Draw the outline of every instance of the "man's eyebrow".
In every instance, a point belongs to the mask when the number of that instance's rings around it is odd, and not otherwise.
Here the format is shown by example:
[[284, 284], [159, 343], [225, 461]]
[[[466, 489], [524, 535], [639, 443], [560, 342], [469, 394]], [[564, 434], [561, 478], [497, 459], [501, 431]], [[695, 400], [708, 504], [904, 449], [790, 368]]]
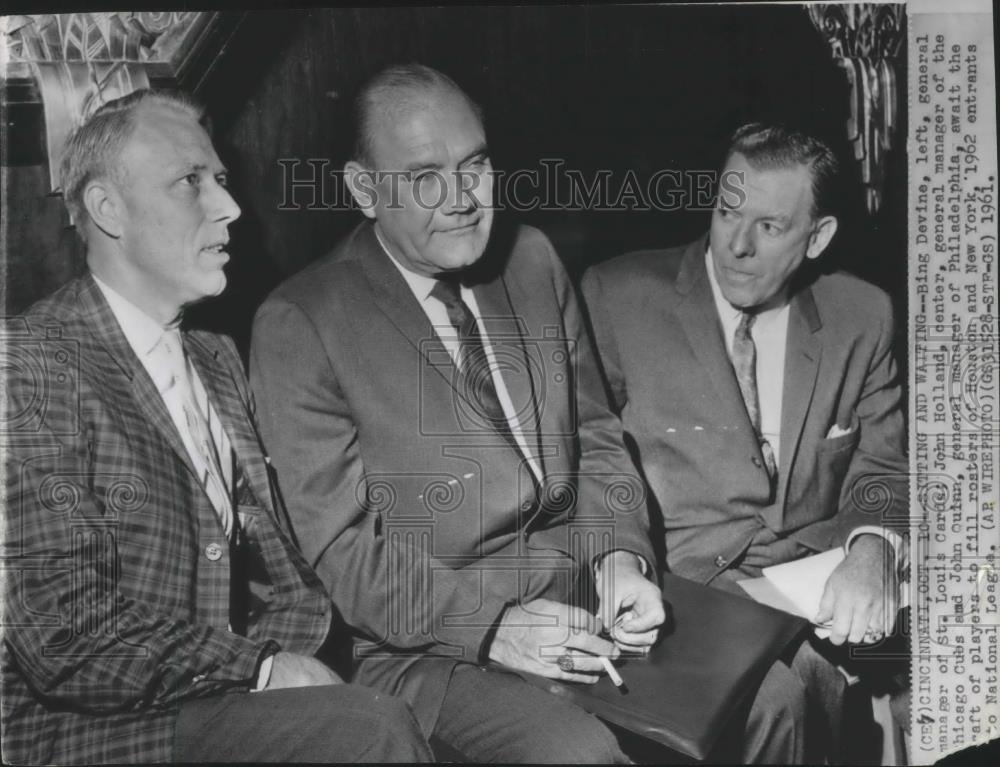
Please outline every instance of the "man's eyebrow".
[[210, 166], [206, 163], [202, 162], [180, 162], [173, 166], [172, 172], [177, 175], [185, 175], [192, 172], [196, 172], [209, 171], [213, 173], [213, 175], [228, 174], [228, 168], [220, 164], [216, 170], [210, 171]]
[[419, 161], [419, 160], [408, 164], [404, 167], [404, 171], [409, 172], [413, 172], [425, 170], [439, 170], [443, 167], [440, 163], [429, 161]]
[[484, 142], [467, 154], [463, 159], [459, 161], [458, 165], [461, 166], [470, 161], [481, 156], [489, 156], [488, 148], [485, 142]]
[[[424, 161], [418, 160], [404, 166], [404, 171], [409, 172], [416, 172], [424, 170], [432, 170], [441, 171], [444, 167], [441, 163], [432, 161]], [[465, 164], [471, 160], [481, 156], [488, 155], [488, 146], [484, 143], [479, 145], [470, 152], [457, 163], [459, 167]]]

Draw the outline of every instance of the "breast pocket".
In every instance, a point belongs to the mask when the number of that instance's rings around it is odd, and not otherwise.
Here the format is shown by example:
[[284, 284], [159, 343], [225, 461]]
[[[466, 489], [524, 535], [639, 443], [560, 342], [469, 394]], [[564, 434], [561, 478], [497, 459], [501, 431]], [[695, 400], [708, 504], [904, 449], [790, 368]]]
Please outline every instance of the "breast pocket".
[[850, 463], [861, 437], [859, 419], [855, 415], [848, 433], [822, 439], [818, 444], [815, 464], [817, 495], [815, 502], [823, 518], [829, 518], [837, 512], [842, 488]]

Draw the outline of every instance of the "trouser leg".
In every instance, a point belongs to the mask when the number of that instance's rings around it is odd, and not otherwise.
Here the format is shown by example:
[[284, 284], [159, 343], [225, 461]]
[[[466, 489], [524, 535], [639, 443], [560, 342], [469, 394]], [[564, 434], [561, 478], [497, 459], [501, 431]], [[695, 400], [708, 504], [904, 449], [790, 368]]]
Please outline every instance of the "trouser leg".
[[530, 685], [515, 674], [467, 664], [458, 664], [451, 677], [433, 734], [475, 762], [511, 763], [628, 763], [610, 730], [595, 717], [577, 706], [553, 694]]
[[831, 749], [840, 742], [846, 681], [836, 667], [815, 649], [811, 639], [807, 638], [796, 649], [790, 663], [780, 660], [773, 665], [764, 679], [752, 704], [747, 723], [741, 758], [748, 763], [796, 764], [821, 762], [832, 753]]
[[180, 762], [397, 762], [431, 761], [432, 754], [407, 704], [389, 696], [361, 686], [344, 684], [280, 689], [253, 693], [234, 693], [182, 703], [180, 707], [176, 728], [175, 759]]

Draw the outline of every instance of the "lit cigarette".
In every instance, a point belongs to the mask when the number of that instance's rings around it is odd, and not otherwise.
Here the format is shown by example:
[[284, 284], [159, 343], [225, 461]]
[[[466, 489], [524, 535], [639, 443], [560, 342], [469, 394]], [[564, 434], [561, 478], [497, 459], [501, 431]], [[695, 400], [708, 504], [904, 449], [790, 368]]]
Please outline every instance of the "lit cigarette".
[[610, 679], [622, 694], [628, 693], [628, 689], [623, 680], [610, 660], [610, 659], [605, 656], [598, 656], [601, 662]]

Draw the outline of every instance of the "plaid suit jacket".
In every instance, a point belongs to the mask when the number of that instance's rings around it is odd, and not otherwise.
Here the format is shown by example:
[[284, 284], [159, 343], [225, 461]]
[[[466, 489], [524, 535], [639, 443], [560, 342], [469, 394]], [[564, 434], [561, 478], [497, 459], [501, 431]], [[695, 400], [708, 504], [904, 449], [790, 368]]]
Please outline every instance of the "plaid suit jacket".
[[186, 699], [246, 691], [253, 685], [261, 658], [279, 648], [308, 655], [318, 650], [330, 625], [330, 604], [322, 586], [276, 521], [281, 510], [274, 495], [241, 363], [230, 339], [202, 332], [184, 333], [184, 343], [235, 449], [243, 482], [236, 503], [249, 546], [260, 565], [245, 636], [229, 631], [231, 555], [219, 520], [195, 473], [180, 437], [157, 390], [125, 338], [94, 280], [88, 273], [37, 304], [5, 327], [7, 391], [3, 424], [6, 446], [2, 692], [3, 758], [13, 763], [171, 762], [177, 705]]

